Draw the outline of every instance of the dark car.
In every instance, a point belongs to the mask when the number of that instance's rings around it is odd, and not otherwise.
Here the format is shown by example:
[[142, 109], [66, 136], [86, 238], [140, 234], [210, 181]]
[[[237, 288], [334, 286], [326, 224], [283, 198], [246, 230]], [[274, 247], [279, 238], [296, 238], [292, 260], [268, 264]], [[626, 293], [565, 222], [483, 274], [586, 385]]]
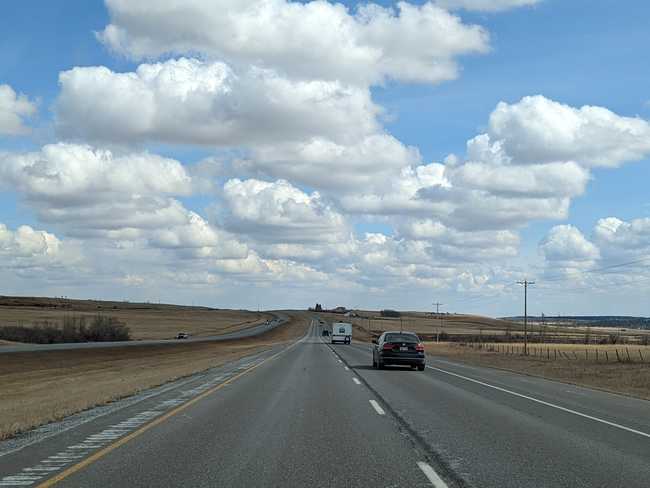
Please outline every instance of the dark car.
[[373, 367], [381, 369], [386, 365], [407, 365], [414, 369], [416, 368], [421, 371], [425, 370], [426, 359], [424, 350], [424, 346], [417, 335], [411, 332], [387, 331], [382, 334], [379, 338], [373, 341], [374, 345], [373, 350]]

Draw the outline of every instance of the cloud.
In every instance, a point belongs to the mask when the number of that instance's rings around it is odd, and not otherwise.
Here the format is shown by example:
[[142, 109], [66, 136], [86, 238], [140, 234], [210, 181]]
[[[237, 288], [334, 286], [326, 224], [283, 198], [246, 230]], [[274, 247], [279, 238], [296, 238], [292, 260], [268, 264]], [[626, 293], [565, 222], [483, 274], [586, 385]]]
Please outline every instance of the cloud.
[[403, 145], [400, 141], [385, 133], [377, 133], [368, 135], [348, 144], [340, 144], [327, 138], [317, 137], [298, 143], [279, 143], [259, 146], [253, 149], [250, 158], [239, 161], [237, 165], [241, 170], [258, 171], [271, 177], [284, 178], [297, 183], [336, 193], [356, 192], [385, 186], [398, 176], [404, 168], [420, 162], [420, 155], [416, 148]]
[[438, 260], [456, 263], [460, 262], [494, 260], [502, 258], [517, 256], [520, 240], [518, 234], [512, 230], [482, 231], [460, 231], [447, 227], [443, 223], [429, 219], [409, 219], [397, 222], [396, 227], [398, 231], [398, 235], [409, 239], [425, 241], [429, 247], [430, 255]]
[[39, 270], [51, 269], [73, 264], [81, 258], [77, 249], [67, 246], [55, 235], [43, 230], [36, 230], [30, 226], [23, 225], [14, 230], [9, 229], [5, 224], [0, 223], [0, 268], [9, 268], [20, 274], [29, 273]]
[[615, 217], [606, 217], [598, 220], [593, 231], [593, 239], [601, 249], [605, 257], [611, 260], [623, 260], [650, 256], [650, 218], [640, 218], [629, 221], [625, 221]]
[[389, 176], [385, 182], [386, 188], [379, 187], [375, 189], [371, 186], [359, 187], [357, 191], [348, 193], [340, 198], [341, 205], [346, 211], [351, 213], [385, 215], [403, 215], [441, 213], [450, 211], [448, 202], [438, 202], [421, 198], [419, 192], [424, 188], [449, 188], [449, 183], [445, 176], [445, 166], [437, 163], [413, 167], [407, 166], [402, 168], [399, 174]]
[[33, 116], [37, 111], [36, 104], [28, 99], [25, 95], [18, 95], [8, 84], [0, 84], [0, 135], [8, 135], [12, 136], [23, 135], [29, 133], [30, 129], [24, 125], [24, 119]]
[[441, 7], [449, 9], [464, 9], [470, 11], [496, 12], [524, 6], [532, 6], [541, 2], [541, 0], [436, 0], [435, 3]]
[[324, 202], [320, 194], [316, 192], [307, 194], [284, 180], [269, 182], [252, 179], [247, 180], [231, 179], [224, 186], [223, 193], [227, 208], [226, 227], [233, 231], [250, 236], [259, 241], [291, 243], [312, 243], [335, 242], [345, 238], [350, 231], [344, 217]]
[[301, 141], [317, 136], [340, 142], [355, 140], [379, 129], [375, 118], [381, 110], [371, 101], [369, 89], [344, 84], [338, 81], [291, 81], [269, 70], [246, 68], [239, 75], [224, 63], [182, 58], [153, 64], [141, 64], [135, 72], [116, 73], [104, 67], [78, 67], [60, 74], [61, 91], [56, 103], [56, 126], [63, 136], [87, 140], [128, 143], [152, 141], [234, 147], [247, 144], [260, 144], [278, 141]]
[[186, 196], [191, 194], [193, 183], [182, 165], [174, 160], [145, 152], [119, 154], [85, 145], [59, 143], [45, 146], [39, 151], [27, 153], [6, 153], [0, 155], [0, 180], [6, 187], [19, 191], [21, 196], [34, 207], [40, 219], [63, 229], [67, 235], [79, 238], [101, 238], [122, 246], [139, 241], [163, 249], [176, 249], [181, 254], [190, 257], [202, 256], [235, 257], [245, 255], [247, 250], [230, 235], [212, 227], [199, 215], [186, 209], [174, 196]]
[[575, 161], [587, 167], [596, 166], [616, 167], [624, 162], [642, 159], [650, 154], [650, 125], [645, 119], [620, 116], [603, 107], [587, 106], [576, 108], [553, 101], [539, 95], [525, 97], [515, 104], [500, 102], [490, 116], [488, 133], [491, 141], [498, 141], [503, 151], [519, 164], [541, 163], [559, 161]]
[[493, 195], [516, 198], [520, 197], [527, 198], [534, 197], [538, 198], [553, 197], [573, 197], [583, 194], [589, 178], [589, 172], [574, 162], [559, 162], [544, 164], [520, 166], [514, 165], [494, 165], [469, 161], [456, 169], [451, 169], [447, 173], [452, 185], [460, 187], [488, 191]]
[[189, 195], [191, 191], [191, 181], [182, 165], [177, 161], [146, 152], [119, 154], [85, 145], [62, 143], [44, 145], [40, 151], [24, 153], [0, 153], [0, 173], [4, 185], [20, 191], [27, 199], [46, 200], [48, 204], [55, 203], [63, 208], [86, 205], [90, 202], [120, 205], [125, 195], [136, 198], [150, 197], [154, 199], [166, 195]]
[[488, 35], [480, 26], [463, 24], [459, 18], [428, 2], [419, 6], [405, 2], [386, 8], [371, 3], [359, 7], [353, 12], [341, 4], [318, 1], [302, 3], [283, 0], [230, 0], [181, 2], [177, 0], [132, 2], [127, 0], [106, 0], [112, 22], [98, 35], [99, 39], [114, 51], [136, 59], [153, 58], [168, 54], [200, 54], [210, 59], [224, 59], [233, 64], [251, 64], [276, 70], [293, 78], [335, 80], [365, 85], [382, 82], [386, 78], [410, 82], [435, 83], [456, 78], [458, 70], [454, 57], [465, 54], [486, 52], [488, 48]]
[[592, 267], [597, 260], [600, 259], [600, 253], [598, 247], [593, 243], [586, 239], [579, 229], [571, 225], [559, 225], [552, 228], [544, 239], [539, 243], [539, 250], [550, 268], [573, 269], [584, 269]]

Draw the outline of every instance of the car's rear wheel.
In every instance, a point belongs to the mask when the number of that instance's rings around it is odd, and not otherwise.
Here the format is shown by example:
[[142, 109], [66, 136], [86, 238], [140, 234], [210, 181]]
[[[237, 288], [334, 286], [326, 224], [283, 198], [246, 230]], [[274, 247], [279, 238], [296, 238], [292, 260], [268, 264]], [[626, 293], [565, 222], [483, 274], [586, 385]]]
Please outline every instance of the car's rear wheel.
[[419, 370], [417, 371], [424, 371], [425, 369], [425, 365], [418, 365], [417, 369]]

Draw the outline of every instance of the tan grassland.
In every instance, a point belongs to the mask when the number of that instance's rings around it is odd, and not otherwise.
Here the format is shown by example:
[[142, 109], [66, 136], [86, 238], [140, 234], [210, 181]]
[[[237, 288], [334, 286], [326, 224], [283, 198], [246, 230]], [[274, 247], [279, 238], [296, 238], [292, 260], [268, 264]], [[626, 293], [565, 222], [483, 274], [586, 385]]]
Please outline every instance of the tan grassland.
[[173, 338], [179, 332], [183, 331], [195, 336], [206, 336], [222, 334], [253, 326], [271, 318], [270, 314], [258, 312], [160, 304], [119, 302], [25, 297], [0, 297], [0, 325], [18, 325], [29, 326], [44, 322], [59, 323], [67, 316], [91, 318], [98, 314], [107, 315], [118, 319], [130, 328], [132, 339], [137, 340]]
[[[524, 328], [522, 323], [474, 315], [462, 314], [443, 314], [439, 315], [420, 312], [402, 312], [402, 318], [382, 317], [378, 311], [356, 311], [359, 317], [345, 317], [345, 315], [325, 312], [318, 315], [332, 321], [340, 320], [350, 322], [364, 329], [378, 335], [387, 330], [410, 330], [426, 337], [435, 335], [443, 332], [456, 336], [490, 336], [523, 335]], [[626, 330], [603, 327], [595, 327], [591, 328], [550, 325], [529, 324], [528, 332], [531, 338], [549, 340], [560, 342], [582, 342], [585, 335], [589, 335], [591, 341], [596, 342], [602, 339], [607, 340], [611, 334], [617, 335], [620, 342], [639, 343], [641, 337], [648, 336], [650, 341], [650, 330], [624, 329]]]
[[20, 432], [94, 406], [104, 404], [163, 383], [223, 364], [241, 357], [265, 350], [275, 345], [290, 342], [303, 335], [309, 323], [308, 315], [300, 312], [290, 312], [291, 321], [265, 334], [252, 338], [216, 343], [209, 343], [77, 350], [0, 354], [0, 439], [10, 437]]
[[[628, 360], [626, 346], [614, 345], [599, 346], [574, 344], [565, 344], [533, 345], [528, 356], [521, 355], [523, 345], [517, 344], [513, 354], [498, 352], [497, 345], [484, 344], [481, 348], [455, 343], [427, 343], [425, 347], [428, 354], [470, 364], [498, 368], [564, 382], [638, 397], [650, 400], [650, 346], [628, 346], [631, 360]], [[615, 352], [617, 348], [623, 362], [618, 362]], [[554, 350], [563, 351], [556, 361]], [[596, 350], [600, 351], [596, 361]], [[608, 352], [606, 361], [604, 351]], [[500, 343], [501, 348], [508, 346]]]

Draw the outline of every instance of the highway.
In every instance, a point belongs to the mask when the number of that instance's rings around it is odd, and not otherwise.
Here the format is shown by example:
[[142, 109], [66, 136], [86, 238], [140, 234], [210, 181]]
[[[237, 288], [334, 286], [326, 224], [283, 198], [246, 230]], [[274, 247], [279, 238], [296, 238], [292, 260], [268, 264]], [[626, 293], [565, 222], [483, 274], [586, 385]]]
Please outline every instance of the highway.
[[16, 353], [50, 351], [58, 350], [111, 348], [120, 347], [137, 347], [157, 345], [168, 345], [194, 343], [209, 342], [215, 342], [252, 337], [269, 331], [287, 321], [287, 316], [279, 312], [268, 312], [276, 317], [266, 323], [259, 324], [223, 334], [211, 336], [191, 337], [183, 339], [142, 340], [126, 341], [86, 342], [78, 343], [38, 344], [23, 344], [0, 347], [0, 354], [7, 353]]
[[189, 382], [52, 435], [33, 440], [18, 449], [8, 449], [0, 442], [0, 486], [123, 487], [176, 486], [207, 487], [334, 487], [510, 487], [650, 487], [650, 402], [496, 370], [466, 366], [430, 357], [425, 372], [396, 368], [381, 370], [371, 369], [371, 350], [368, 344], [332, 345], [323, 342], [318, 324], [312, 321], [306, 336], [288, 347], [282, 346], [195, 377]]

